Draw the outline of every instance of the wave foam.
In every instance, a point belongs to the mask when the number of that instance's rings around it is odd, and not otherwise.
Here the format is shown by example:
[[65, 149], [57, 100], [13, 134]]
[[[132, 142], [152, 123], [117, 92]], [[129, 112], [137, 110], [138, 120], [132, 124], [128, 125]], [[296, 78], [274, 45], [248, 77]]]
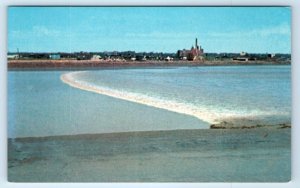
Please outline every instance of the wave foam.
[[[180, 102], [176, 101], [162, 99], [155, 97], [150, 96], [143, 94], [130, 92], [126, 91], [122, 91], [115, 89], [104, 87], [94, 85], [84, 81], [81, 81], [75, 78], [78, 74], [85, 72], [84, 71], [74, 72], [62, 74], [60, 78], [63, 82], [75, 88], [76, 88], [108, 96], [120, 99], [137, 103], [166, 110], [195, 117], [210, 124], [220, 123], [224, 118], [233, 118], [242, 117], [239, 115], [224, 111], [222, 112], [213, 111], [204, 107], [200, 107], [190, 104]], [[247, 115], [247, 117], [251, 117], [254, 115]], [[246, 118], [245, 114], [241, 116]]]

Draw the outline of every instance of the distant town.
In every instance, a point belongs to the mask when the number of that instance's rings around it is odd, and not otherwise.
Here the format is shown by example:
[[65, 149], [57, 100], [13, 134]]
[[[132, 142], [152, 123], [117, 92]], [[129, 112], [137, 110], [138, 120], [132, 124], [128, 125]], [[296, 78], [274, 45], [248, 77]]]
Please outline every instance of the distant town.
[[47, 63], [53, 62], [57, 63], [62, 62], [72, 62], [72, 64], [86, 62], [92, 62], [93, 65], [101, 63], [135, 63], [133, 64], [144, 62], [157, 62], [161, 63], [165, 62], [172, 63], [186, 63], [209, 64], [254, 64], [291, 64], [291, 54], [283, 54], [265, 53], [261, 54], [249, 53], [243, 51], [238, 53], [205, 53], [203, 48], [198, 45], [198, 41], [196, 37], [194, 45], [189, 49], [183, 49], [173, 53], [153, 52], [144, 52], [126, 51], [118, 52], [120, 51], [88, 52], [83, 51], [70, 53], [66, 52], [49, 53], [49, 52], [40, 53], [28, 52], [19, 52], [19, 48], [16, 52], [8, 52], [7, 57], [8, 61], [12, 68], [14, 63], [18, 67], [23, 67], [20, 63], [49, 62]]

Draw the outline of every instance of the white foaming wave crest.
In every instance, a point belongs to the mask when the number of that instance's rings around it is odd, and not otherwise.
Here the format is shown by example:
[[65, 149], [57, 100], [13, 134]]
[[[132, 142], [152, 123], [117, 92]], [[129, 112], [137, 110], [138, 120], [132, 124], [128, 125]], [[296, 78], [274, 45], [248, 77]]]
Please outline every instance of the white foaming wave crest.
[[226, 110], [212, 110], [206, 107], [202, 107], [196, 106], [192, 104], [171, 100], [162, 99], [157, 97], [150, 96], [143, 94], [114, 89], [106, 87], [95, 85], [84, 81], [80, 81], [76, 76], [87, 71], [79, 71], [77, 72], [66, 73], [60, 76], [62, 81], [72, 87], [112, 97], [124, 100], [141, 104], [162, 109], [178, 113], [192, 116], [197, 118], [210, 124], [218, 123], [223, 120], [221, 119], [246, 117], [250, 118], [258, 114], [261, 115], [274, 115], [274, 113], [264, 113], [260, 112], [248, 113], [246, 116], [244, 112], [233, 112]]

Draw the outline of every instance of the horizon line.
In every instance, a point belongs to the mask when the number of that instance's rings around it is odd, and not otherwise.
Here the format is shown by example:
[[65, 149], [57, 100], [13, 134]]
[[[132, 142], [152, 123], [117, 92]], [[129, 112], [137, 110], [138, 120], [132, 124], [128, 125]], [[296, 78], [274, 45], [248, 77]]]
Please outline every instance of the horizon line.
[[[127, 52], [144, 53], [172, 53], [176, 54], [178, 52], [171, 52], [147, 51], [142, 51], [128, 50], [120, 51], [114, 50], [108, 51], [108, 50], [106, 51], [75, 51], [71, 52], [61, 51], [40, 51], [42, 52], [34, 51], [16, 51], [14, 52], [8, 51], [7, 54], [10, 53], [82, 53], [80, 52], [89, 53], [97, 53], [114, 52]], [[282, 52], [254, 52], [240, 51], [238, 52], [204, 52], [204, 54], [209, 54], [213, 53], [218, 54], [227, 54], [231, 53], [234, 54], [238, 54], [242, 52], [244, 52], [248, 54], [290, 54], [292, 53]], [[184, 49], [187, 50], [189, 49]]]

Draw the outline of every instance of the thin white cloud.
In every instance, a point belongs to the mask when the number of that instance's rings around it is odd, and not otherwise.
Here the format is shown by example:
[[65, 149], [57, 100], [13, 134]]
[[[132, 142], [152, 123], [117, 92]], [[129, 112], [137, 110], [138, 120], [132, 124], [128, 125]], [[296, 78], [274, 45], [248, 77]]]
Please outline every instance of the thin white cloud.
[[267, 28], [248, 30], [250, 31], [246, 31], [240, 32], [242, 31], [234, 32], [225, 32], [227, 33], [221, 32], [212, 32], [205, 35], [209, 37], [224, 38], [234, 38], [245, 37], [249, 38], [254, 37], [267, 37], [277, 35], [281, 35], [290, 36], [291, 34], [291, 29], [289, 25], [287, 24], [284, 24], [276, 26]]
[[62, 33], [61, 31], [53, 29], [50, 29], [44, 26], [34, 26], [29, 30], [22, 31], [20, 30], [15, 30], [9, 31], [9, 37], [16, 38], [20, 38], [37, 37], [57, 37], [61, 35]]
[[286, 25], [288, 24], [283, 24], [281, 25], [280, 25], [270, 28], [263, 29], [259, 31], [258, 31], [260, 35], [264, 36], [273, 35], [289, 35], [291, 34], [291, 30], [290, 26]]
[[152, 32], [148, 33], [127, 33], [126, 32], [125, 37], [142, 38], [180, 38], [195, 37], [195, 33], [184, 33], [176, 32], [178, 33], [172, 32]]
[[59, 36], [61, 32], [57, 30], [46, 28], [48, 27], [42, 26], [34, 26], [32, 29], [32, 34], [38, 34], [36, 35], [41, 36], [52, 37]]
[[266, 28], [256, 29], [245, 31], [223, 32], [197, 32], [193, 33], [183, 32], [185, 33], [177, 32], [161, 32], [139, 33], [127, 33], [126, 32], [125, 37], [138, 38], [148, 38], [167, 39], [165, 38], [171, 39], [169, 38], [183, 39], [196, 37], [205, 38], [220, 38], [224, 39], [241, 38], [247, 38], [251, 39], [251, 37], [269, 37], [273, 35], [281, 35], [290, 36], [291, 34], [291, 29], [289, 25], [287, 24], [283, 24], [277, 26]]

